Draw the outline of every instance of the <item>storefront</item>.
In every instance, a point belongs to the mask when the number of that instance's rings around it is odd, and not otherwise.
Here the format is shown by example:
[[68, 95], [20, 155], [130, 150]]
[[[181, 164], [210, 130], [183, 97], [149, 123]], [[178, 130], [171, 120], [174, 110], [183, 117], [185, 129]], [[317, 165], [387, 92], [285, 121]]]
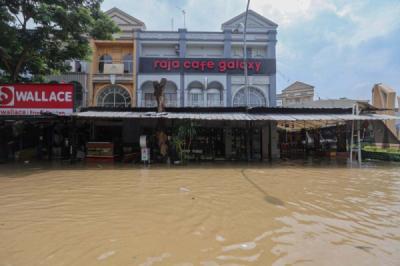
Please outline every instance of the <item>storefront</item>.
[[74, 86], [71, 84], [9, 84], [0, 86], [0, 161], [4, 162], [13, 160], [28, 161], [36, 159], [66, 159], [71, 157], [70, 148], [73, 137], [74, 131], [72, 127], [70, 116], [73, 112], [74, 108]]
[[[179, 160], [173, 150], [174, 141], [180, 130], [190, 127], [192, 137], [183, 139], [187, 144], [183, 149], [188, 160], [224, 160], [261, 161], [286, 157], [295, 158], [296, 154], [315, 155], [319, 157], [327, 157], [333, 155], [347, 157], [349, 150], [349, 134], [352, 121], [359, 121], [355, 124], [362, 126], [368, 121], [377, 122], [395, 118], [393, 117], [368, 113], [353, 115], [351, 109], [296, 109], [274, 108], [167, 108], [166, 113], [157, 113], [154, 109], [144, 108], [139, 108], [114, 110], [101, 108], [89, 108], [75, 115], [78, 124], [87, 124], [93, 129], [91, 141], [106, 140], [120, 148], [114, 150], [114, 155], [120, 158], [126, 157], [126, 153], [137, 153], [136, 159], [140, 160], [140, 136], [146, 136], [147, 146], [150, 150], [152, 161], [164, 161], [160, 153], [157, 136], [158, 132], [162, 131], [167, 135], [171, 160]], [[115, 127], [107, 132], [102, 129], [106, 126]], [[122, 132], [121, 136], [114, 133]]]

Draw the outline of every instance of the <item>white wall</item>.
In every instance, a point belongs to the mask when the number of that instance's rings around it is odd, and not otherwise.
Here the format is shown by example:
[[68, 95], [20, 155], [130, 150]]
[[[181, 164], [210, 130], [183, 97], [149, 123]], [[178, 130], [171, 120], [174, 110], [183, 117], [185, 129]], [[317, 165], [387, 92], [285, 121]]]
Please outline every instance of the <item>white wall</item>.
[[[248, 45], [247, 47], [252, 49], [252, 57], [250, 58], [266, 58], [267, 52], [267, 47], [265, 46], [256, 46]], [[231, 52], [231, 56], [234, 58], [243, 58], [243, 46], [233, 45], [232, 44]]]
[[224, 52], [224, 48], [223, 44], [219, 45], [208, 45], [192, 44], [188, 44], [186, 50], [186, 57], [199, 58], [211, 58], [209, 57], [216, 58], [223, 58]]
[[178, 57], [179, 55], [179, 49], [178, 44], [142, 44], [141, 55], [143, 57]]

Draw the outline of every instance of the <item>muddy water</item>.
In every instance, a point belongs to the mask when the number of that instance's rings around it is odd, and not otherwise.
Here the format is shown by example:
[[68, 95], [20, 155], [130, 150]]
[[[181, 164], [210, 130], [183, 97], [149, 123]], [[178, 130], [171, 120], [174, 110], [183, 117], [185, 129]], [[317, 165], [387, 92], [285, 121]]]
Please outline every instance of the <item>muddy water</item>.
[[400, 165], [367, 165], [360, 169], [350, 169], [340, 165], [328, 165], [310, 166], [281, 164], [277, 165], [205, 165], [188, 167], [166, 168], [115, 167], [100, 165], [82, 167], [37, 167], [29, 165], [0, 167], [0, 265], [175, 265], [179, 266], [202, 265], [208, 266], [229, 265], [400, 265]]

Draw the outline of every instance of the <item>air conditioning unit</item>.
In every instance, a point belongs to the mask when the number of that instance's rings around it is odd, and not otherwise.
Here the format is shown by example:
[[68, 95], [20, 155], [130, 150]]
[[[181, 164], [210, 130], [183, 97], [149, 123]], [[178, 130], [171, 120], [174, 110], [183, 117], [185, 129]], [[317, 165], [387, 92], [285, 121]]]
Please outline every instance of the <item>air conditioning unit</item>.
[[66, 66], [69, 66], [70, 69], [66, 71], [72, 72], [75, 72], [75, 66], [74, 61], [70, 60], [66, 60], [65, 63]]
[[81, 72], [86, 73], [87, 73], [88, 67], [88, 65], [86, 61], [81, 61]]

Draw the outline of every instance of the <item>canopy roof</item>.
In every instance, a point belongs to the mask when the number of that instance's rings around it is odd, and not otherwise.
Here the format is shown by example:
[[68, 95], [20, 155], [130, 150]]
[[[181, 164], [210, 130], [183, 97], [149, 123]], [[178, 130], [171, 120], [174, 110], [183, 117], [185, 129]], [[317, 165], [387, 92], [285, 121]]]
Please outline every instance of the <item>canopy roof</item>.
[[91, 108], [74, 114], [75, 117], [92, 119], [96, 118], [117, 119], [160, 119], [158, 118], [171, 119], [204, 120], [227, 121], [332, 121], [342, 122], [344, 121], [383, 120], [395, 120], [400, 119], [400, 117], [380, 114], [367, 113], [358, 115], [353, 115], [349, 109], [318, 109], [312, 108], [308, 109], [274, 108], [255, 108], [251, 109], [241, 108], [181, 108], [178, 110], [159, 113], [152, 110], [154, 109], [139, 108], [114, 111], [102, 108]]

